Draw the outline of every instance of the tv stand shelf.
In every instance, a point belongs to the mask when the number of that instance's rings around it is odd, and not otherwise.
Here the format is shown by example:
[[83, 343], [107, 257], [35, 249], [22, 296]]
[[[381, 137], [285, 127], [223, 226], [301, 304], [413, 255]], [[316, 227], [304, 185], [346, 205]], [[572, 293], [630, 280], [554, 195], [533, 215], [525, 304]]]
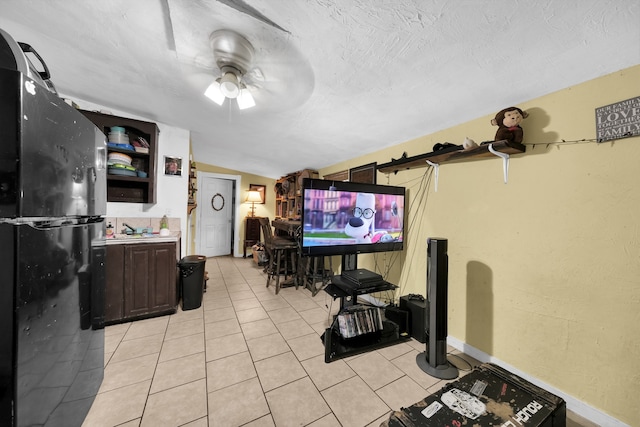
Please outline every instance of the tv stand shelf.
[[394, 322], [387, 320], [383, 320], [383, 330], [370, 333], [347, 339], [343, 339], [340, 335], [336, 326], [325, 329], [323, 337], [325, 348], [325, 363], [329, 363], [338, 359], [366, 352], [387, 346], [396, 344], [400, 342], [409, 340], [410, 336], [406, 333], [400, 333], [399, 325]]
[[[377, 170], [383, 173], [396, 173], [399, 171], [428, 166], [427, 160], [436, 164], [452, 163], [477, 159], [497, 157], [489, 151], [489, 144], [485, 144], [469, 150], [464, 150], [459, 147], [455, 147], [447, 148], [437, 151], [409, 157], [404, 156], [399, 159], [394, 159], [390, 162], [378, 165]], [[526, 148], [523, 144], [509, 142], [505, 140], [492, 142], [493, 149], [498, 152], [508, 154], [520, 154], [525, 152]]]
[[356, 304], [357, 295], [361, 295], [391, 290], [395, 290], [397, 286], [385, 281], [381, 281], [366, 287], [355, 288], [351, 287], [347, 281], [340, 276], [333, 276], [332, 281], [324, 290], [335, 299], [340, 298], [340, 309]]
[[[326, 329], [322, 337], [325, 347], [325, 364], [338, 359], [405, 341], [411, 338], [409, 334], [401, 330], [398, 324], [383, 317], [383, 329], [378, 331], [360, 335], [356, 337], [344, 339], [340, 335], [335, 315], [332, 325]], [[385, 281], [381, 281], [363, 288], [353, 288], [340, 276], [334, 276], [331, 283], [324, 290], [335, 299], [340, 297], [340, 309], [356, 304], [358, 295], [397, 289], [397, 286]]]

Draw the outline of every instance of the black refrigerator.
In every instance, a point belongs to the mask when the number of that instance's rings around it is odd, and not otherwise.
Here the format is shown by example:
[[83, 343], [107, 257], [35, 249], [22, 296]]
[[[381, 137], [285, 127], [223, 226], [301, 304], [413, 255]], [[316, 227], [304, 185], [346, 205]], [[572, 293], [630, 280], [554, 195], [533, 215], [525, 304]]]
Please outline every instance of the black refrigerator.
[[48, 71], [43, 61], [40, 72], [26, 53], [33, 52], [30, 46], [16, 43], [6, 32], [0, 30], [0, 426], [80, 426], [89, 410], [103, 379], [104, 365], [104, 319], [106, 176], [106, 144], [104, 134], [80, 113], [63, 101], [48, 80]]

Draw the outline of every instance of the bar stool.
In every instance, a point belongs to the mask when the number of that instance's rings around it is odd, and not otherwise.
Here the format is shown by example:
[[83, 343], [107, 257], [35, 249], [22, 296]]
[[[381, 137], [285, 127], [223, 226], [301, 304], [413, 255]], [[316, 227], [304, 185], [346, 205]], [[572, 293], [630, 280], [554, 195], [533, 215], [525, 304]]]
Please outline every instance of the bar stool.
[[276, 294], [279, 293], [281, 285], [280, 280], [280, 276], [284, 276], [284, 280], [290, 275], [293, 279], [297, 290], [298, 288], [298, 282], [295, 277], [296, 269], [297, 252], [298, 246], [295, 240], [274, 236], [269, 219], [260, 217], [259, 221], [264, 237], [265, 248], [269, 258], [268, 265], [264, 268], [267, 273], [267, 280], [266, 287], [269, 287], [272, 278], [275, 276]]
[[[321, 290], [325, 288], [331, 282], [333, 275], [332, 260], [330, 256], [299, 256], [297, 268], [299, 284], [307, 288], [312, 294], [313, 297]], [[330, 267], [326, 268], [325, 258], [328, 258]]]

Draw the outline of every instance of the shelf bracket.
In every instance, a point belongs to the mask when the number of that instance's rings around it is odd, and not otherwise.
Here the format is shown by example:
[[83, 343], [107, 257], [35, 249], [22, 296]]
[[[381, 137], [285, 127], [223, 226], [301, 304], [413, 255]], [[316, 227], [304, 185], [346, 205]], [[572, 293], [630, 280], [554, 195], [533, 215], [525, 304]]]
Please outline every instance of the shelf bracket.
[[493, 144], [491, 143], [488, 147], [489, 152], [503, 159], [503, 167], [504, 183], [507, 184], [508, 180], [509, 161], [510, 155], [506, 153], [504, 153], [497, 151], [493, 148]]
[[437, 163], [431, 162], [431, 161], [427, 159], [426, 162], [428, 164], [434, 168], [435, 170], [435, 186], [434, 188], [436, 193], [438, 190], [439, 170], [439, 164]]

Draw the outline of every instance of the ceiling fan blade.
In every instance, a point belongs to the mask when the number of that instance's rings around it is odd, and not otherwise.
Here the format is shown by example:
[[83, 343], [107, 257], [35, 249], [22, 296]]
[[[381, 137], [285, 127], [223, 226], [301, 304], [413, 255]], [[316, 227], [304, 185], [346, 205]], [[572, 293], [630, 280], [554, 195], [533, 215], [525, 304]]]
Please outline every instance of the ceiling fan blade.
[[164, 24], [167, 36], [167, 40], [168, 48], [172, 51], [176, 52], [176, 45], [172, 22], [171, 17], [170, 6], [169, 8], [168, 0], [161, 0], [161, 5], [163, 12]]
[[262, 71], [259, 67], [253, 67], [245, 73], [244, 78], [246, 81], [255, 82], [263, 82], [265, 81], [265, 77], [263, 72]]
[[288, 31], [269, 19], [260, 12], [251, 6], [246, 4], [244, 0], [216, 0], [240, 12], [248, 15], [258, 20], [282, 31], [290, 34], [290, 32]]

